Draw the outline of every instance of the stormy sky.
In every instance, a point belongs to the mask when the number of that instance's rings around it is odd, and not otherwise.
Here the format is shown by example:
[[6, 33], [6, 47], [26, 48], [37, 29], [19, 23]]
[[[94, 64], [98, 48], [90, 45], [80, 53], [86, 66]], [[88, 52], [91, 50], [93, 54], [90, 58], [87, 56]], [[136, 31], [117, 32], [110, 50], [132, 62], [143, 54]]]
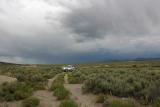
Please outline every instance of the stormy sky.
[[160, 0], [0, 0], [0, 61], [12, 62], [19, 63], [78, 63], [99, 61], [103, 60], [120, 59], [145, 58], [151, 58], [160, 57]]

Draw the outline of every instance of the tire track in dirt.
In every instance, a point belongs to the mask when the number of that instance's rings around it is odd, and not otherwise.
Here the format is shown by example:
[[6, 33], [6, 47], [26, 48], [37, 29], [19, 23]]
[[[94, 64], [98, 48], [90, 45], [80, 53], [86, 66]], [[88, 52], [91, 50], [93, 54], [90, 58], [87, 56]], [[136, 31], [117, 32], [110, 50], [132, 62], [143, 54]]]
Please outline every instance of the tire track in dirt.
[[2, 102], [0, 103], [0, 107], [21, 107], [21, 101], [15, 101], [11, 102]]
[[82, 84], [68, 84], [68, 80], [66, 79], [68, 79], [68, 75], [65, 75], [64, 80], [65, 80], [65, 84], [64, 85], [66, 89], [70, 91], [72, 95], [71, 98], [77, 102], [79, 106], [80, 107], [102, 107], [102, 105], [100, 104], [95, 103], [96, 101], [96, 96], [92, 94], [85, 94], [83, 93], [81, 88], [82, 86]]
[[46, 90], [39, 90], [33, 93], [33, 96], [39, 98], [40, 99], [40, 103], [39, 107], [58, 107], [59, 103], [59, 102], [56, 97], [53, 96], [53, 92], [49, 91], [50, 88], [52, 84], [52, 81], [53, 83], [56, 78], [58, 74], [53, 78], [52, 79], [48, 79], [48, 84], [47, 82]]
[[32, 96], [39, 98], [40, 99], [40, 103], [39, 107], [58, 107], [59, 103], [59, 101], [55, 98], [57, 97], [54, 97], [52, 92], [45, 90], [42, 90], [34, 92], [34, 95]]

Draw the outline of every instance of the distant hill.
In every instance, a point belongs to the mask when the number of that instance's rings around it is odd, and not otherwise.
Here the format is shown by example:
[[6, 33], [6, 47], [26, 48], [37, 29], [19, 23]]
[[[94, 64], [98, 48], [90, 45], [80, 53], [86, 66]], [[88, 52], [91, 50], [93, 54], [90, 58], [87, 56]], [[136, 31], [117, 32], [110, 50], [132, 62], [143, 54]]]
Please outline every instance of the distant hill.
[[110, 60], [98, 61], [94, 63], [105, 63], [112, 62], [116, 62], [129, 61], [160, 61], [160, 58], [137, 58], [133, 59], [114, 59]]
[[0, 62], [1, 66], [2, 64], [5, 65], [16, 65], [18, 64], [6, 62]]
[[160, 60], [160, 58], [137, 58], [133, 60], [138, 61], [143, 61], [148, 60], [146, 61], [151, 60]]

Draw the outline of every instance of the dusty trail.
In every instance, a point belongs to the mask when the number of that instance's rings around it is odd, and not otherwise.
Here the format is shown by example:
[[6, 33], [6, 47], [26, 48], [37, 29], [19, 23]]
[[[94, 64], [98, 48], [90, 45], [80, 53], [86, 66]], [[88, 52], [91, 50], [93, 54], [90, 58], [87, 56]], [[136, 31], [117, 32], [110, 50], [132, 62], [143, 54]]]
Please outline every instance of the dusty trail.
[[48, 79], [48, 83], [47, 84], [46, 89], [49, 90], [51, 86], [53, 81], [57, 78], [58, 74], [57, 75], [50, 79]]
[[57, 98], [53, 96], [53, 92], [49, 91], [50, 86], [51, 88], [52, 83], [56, 78], [58, 76], [53, 77], [55, 78], [49, 79], [48, 78], [48, 83], [46, 87], [46, 90], [41, 90], [34, 92], [33, 96], [34, 96], [40, 99], [40, 106], [38, 107], [58, 107], [59, 103], [59, 101], [55, 99]]
[[52, 92], [50, 92], [46, 90], [39, 90], [41, 91], [36, 91], [33, 96], [34, 96], [40, 99], [40, 106], [38, 107], [58, 107], [59, 103], [56, 99], [57, 98], [53, 96]]
[[64, 79], [65, 84], [68, 84], [68, 74], [65, 74]]
[[0, 107], [21, 107], [21, 101], [16, 101], [12, 102], [4, 102], [0, 103]]
[[68, 79], [68, 75], [65, 75], [65, 79], [64, 77], [65, 81], [65, 85], [64, 83], [65, 88], [71, 92], [72, 96], [71, 95], [72, 99], [74, 99], [79, 105], [79, 107], [102, 107], [102, 105], [100, 104], [95, 103], [96, 101], [96, 96], [92, 94], [83, 94], [82, 89], [81, 91], [82, 84], [68, 84], [68, 80], [66, 79]]

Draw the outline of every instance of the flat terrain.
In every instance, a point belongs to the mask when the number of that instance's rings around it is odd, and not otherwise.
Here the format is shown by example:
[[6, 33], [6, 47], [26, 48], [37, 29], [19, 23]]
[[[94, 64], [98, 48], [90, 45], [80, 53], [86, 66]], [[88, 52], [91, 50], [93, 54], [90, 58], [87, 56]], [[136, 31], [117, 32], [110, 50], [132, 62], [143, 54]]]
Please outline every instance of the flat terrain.
[[52, 82], [54, 82], [54, 81], [56, 77], [56, 75], [54, 78], [50, 79], [48, 79], [48, 82], [47, 86], [45, 90], [41, 90], [34, 92], [33, 96], [39, 98], [40, 100], [40, 107], [58, 107], [59, 103], [60, 102], [56, 99], [57, 98], [53, 96], [53, 92], [49, 91], [49, 89], [51, 86]]
[[[124, 61], [120, 62], [118, 61], [114, 61], [116, 62], [108, 63], [82, 64], [74, 65], [75, 69], [73, 72], [69, 72], [65, 73], [64, 80], [64, 87], [71, 93], [70, 98], [76, 102], [79, 106], [77, 107], [102, 107], [104, 103], [96, 103], [98, 97], [101, 92], [106, 96], [105, 102], [106, 100], [110, 105], [114, 100], [118, 100], [122, 102], [127, 101], [131, 101], [134, 107], [151, 107], [153, 103], [152, 103], [156, 98], [160, 97], [160, 81], [160, 61]], [[51, 91], [49, 90], [52, 85], [52, 83], [57, 82], [57, 78], [59, 74], [60, 74], [64, 74], [61, 68], [64, 65], [34, 65], [30, 66], [26, 65], [5, 65], [1, 64], [0, 67], [0, 87], [1, 91], [0, 98], [1, 98], [0, 107], [21, 107], [21, 102], [25, 99], [23, 98], [16, 100], [16, 91], [20, 92], [25, 93], [30, 96], [33, 96], [40, 99], [40, 103], [38, 107], [59, 107], [61, 100], [57, 101], [57, 97], [53, 96], [54, 90]], [[8, 86], [4, 89], [8, 91], [2, 91], [3, 87], [2, 83], [7, 82], [15, 82], [15, 80], [17, 85], [16, 88], [10, 91], [11, 88]], [[31, 89], [31, 94], [27, 91]], [[4, 76], [4, 75], [9, 75], [12, 77]], [[62, 76], [60, 81], [63, 80], [63, 75]], [[83, 89], [81, 88], [83, 84]], [[11, 100], [6, 100], [9, 98]]]
[[5, 82], [14, 82], [18, 80], [15, 78], [10, 77], [6, 76], [0, 75], [0, 84], [4, 83]]
[[64, 78], [65, 80], [65, 84], [64, 85], [66, 89], [70, 91], [72, 95], [72, 99], [76, 101], [78, 103], [79, 107], [102, 107], [102, 105], [100, 104], [95, 103], [96, 101], [96, 96], [92, 94], [85, 94], [83, 93], [81, 88], [82, 86], [82, 84], [68, 84], [68, 75], [66, 74]]
[[42, 90], [34, 92], [34, 95], [32, 95], [40, 99], [40, 106], [38, 107], [58, 107], [59, 103], [60, 102], [56, 100], [56, 97], [54, 97], [52, 92], [45, 90]]
[[[40, 99], [40, 103], [39, 107], [58, 107], [59, 103], [59, 101], [55, 98], [57, 97], [54, 97], [52, 92], [48, 90], [50, 89], [48, 88], [50, 88], [53, 81], [55, 80], [56, 76], [54, 78], [50, 79], [48, 79], [48, 82], [45, 90], [39, 90], [34, 92], [33, 95], [33, 96], [38, 98]], [[11, 102], [6, 102], [0, 103], [0, 107], [21, 107], [21, 101], [15, 101]], [[6, 82], [11, 82], [16, 81], [16, 78], [13, 78], [5, 76], [0, 76], [0, 81], [2, 78], [3, 82], [0, 83], [2, 83], [8, 81]]]
[[102, 107], [102, 105], [100, 104], [95, 103], [96, 101], [96, 96], [92, 94], [83, 94], [81, 88], [82, 84], [66, 84], [64, 85], [66, 89], [70, 91], [72, 95], [72, 99], [73, 99], [78, 103], [79, 107]]

